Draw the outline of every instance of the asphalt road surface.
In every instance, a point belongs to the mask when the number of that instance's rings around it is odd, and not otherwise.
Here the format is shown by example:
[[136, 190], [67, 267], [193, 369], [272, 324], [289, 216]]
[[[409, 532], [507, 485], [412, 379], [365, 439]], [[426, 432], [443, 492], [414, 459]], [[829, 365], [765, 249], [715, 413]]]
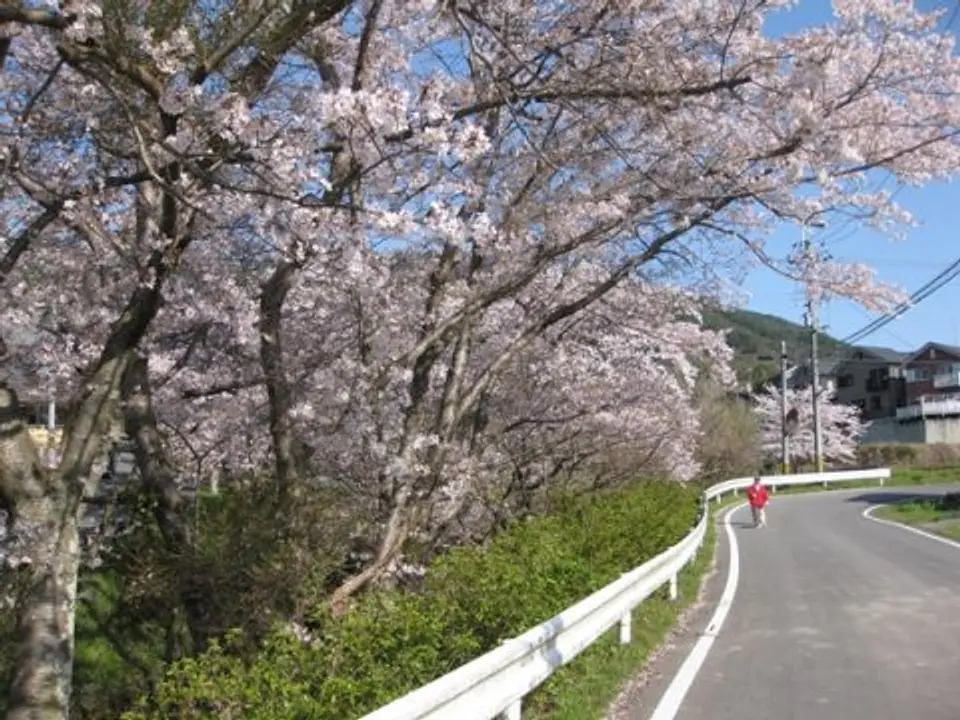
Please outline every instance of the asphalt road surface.
[[[908, 494], [944, 492], [944, 487], [909, 492], [902, 489], [847, 491], [772, 498], [766, 529], [748, 528], [749, 510], [736, 510], [731, 519], [739, 549], [739, 580], [730, 610], [675, 715], [661, 709], [659, 717], [692, 720], [960, 720], [960, 549], [862, 516], [868, 506]], [[635, 706], [629, 717], [650, 717], [657, 699], [649, 699], [641, 715]], [[681, 658], [665, 671], [657, 698], [673, 676]], [[715, 595], [725, 586], [730, 564], [723, 561]], [[684, 657], [705, 627], [701, 625], [692, 635]], [[727, 539], [718, 548], [723, 557], [730, 551]], [[708, 620], [717, 600], [708, 598]], [[719, 536], [727, 538], [722, 522]]]

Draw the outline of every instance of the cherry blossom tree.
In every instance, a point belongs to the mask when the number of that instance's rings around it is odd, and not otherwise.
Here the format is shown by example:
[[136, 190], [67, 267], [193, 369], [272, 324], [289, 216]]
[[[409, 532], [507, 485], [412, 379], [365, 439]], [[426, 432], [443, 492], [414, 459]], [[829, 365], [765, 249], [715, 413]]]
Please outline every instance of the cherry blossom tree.
[[[842, 463], [854, 462], [859, 439], [866, 430], [869, 423], [863, 421], [858, 407], [834, 402], [834, 394], [821, 391], [820, 415], [823, 456], [825, 460]], [[814, 462], [814, 427], [811, 391], [788, 388], [785, 398], [787, 411], [796, 411], [795, 428], [790, 436], [790, 452], [793, 462]], [[753, 397], [760, 424], [762, 452], [769, 459], [779, 458], [781, 450], [781, 391], [772, 385]]]
[[[636, 281], [627, 281], [589, 309], [557, 326], [526, 348], [486, 390], [468, 423], [469, 433], [457, 437], [469, 445], [458, 449], [457, 456], [467, 458], [474, 468], [456, 467], [448, 485], [457, 487], [458, 495], [439, 508], [448, 518], [466, 516], [485, 509], [502, 518], [517, 505], [527, 511], [536, 491], [560, 481], [591, 478], [593, 483], [619, 483], [642, 472], [688, 480], [698, 472], [694, 455], [699, 433], [698, 418], [693, 406], [696, 381], [706, 373], [730, 387], [734, 380], [724, 334], [702, 329], [695, 301], [684, 294]], [[524, 297], [502, 308], [496, 327], [509, 326], [531, 310]], [[495, 360], [503, 355], [503, 335], [488, 334], [489, 347], [477, 347], [478, 354]], [[566, 275], [565, 283], [586, 282], [602, 268], [580, 268]], [[528, 300], [531, 304], [546, 299], [542, 288]]]
[[[323, 474], [325, 481], [366, 499], [374, 526], [387, 522], [398, 508], [383, 498], [384, 472], [410, 476], [422, 533], [443, 534], [455, 517], [471, 516], [477, 503], [495, 493], [527, 492], [574, 464], [594, 468], [618, 446], [624, 458], [620, 473], [635, 473], [642, 467], [686, 480], [697, 471], [692, 455], [698, 428], [689, 400], [703, 360], [712, 360], [711, 371], [728, 384], [730, 352], [721, 334], [702, 330], [694, 297], [629, 279], [586, 311], [563, 320], [544, 335], [533, 335], [518, 352], [504, 329], [520, 325], [544, 304], [581, 291], [605, 268], [585, 264], [544, 277], [518, 297], [495, 304], [472, 328], [469, 348], [453, 348], [436, 359], [420, 400], [424, 408], [406, 461], [398, 457], [410, 417], [404, 393], [383, 394], [383, 383], [393, 370], [392, 348], [410, 345], [417, 337], [418, 298], [410, 289], [427, 285], [409, 256], [372, 257], [360, 284], [379, 276], [386, 282], [379, 294], [362, 301], [361, 287], [346, 284], [338, 301], [327, 283], [321, 303], [308, 282], [293, 287], [285, 322], [295, 335], [312, 339], [285, 355], [286, 370], [293, 379], [291, 425], [305, 463]], [[211, 449], [231, 445], [233, 460], [261, 467], [266, 458], [269, 400], [256, 386], [261, 369], [255, 357], [235, 346], [217, 363], [198, 344], [183, 361], [168, 358], [156, 397], [160, 423], [178, 429], [166, 447], [179, 455], [176, 464], [204, 477], [225, 460]], [[256, 453], [246, 447], [251, 433], [212, 421], [223, 410], [219, 401], [249, 403], [243, 416], [259, 434]], [[218, 383], [224, 361], [231, 362], [238, 382]], [[666, 404], [649, 405], [651, 396], [659, 396]], [[419, 527], [411, 526], [397, 545]], [[396, 551], [381, 559], [386, 567]], [[165, 357], [156, 349], [150, 358]]]
[[[410, 535], [437, 526], [433, 501], [445, 497], [455, 518], [464, 492], [499, 474], [518, 429], [495, 441], [491, 430], [525, 418], [510, 379], [537, 395], [542, 463], [552, 443], [542, 421], [566, 412], [599, 447], [615, 441], [621, 421], [668, 471], [691, 473], [689, 454], [669, 454], [671, 432], [694, 432], [684, 394], [698, 350], [716, 340], [696, 332], [685, 311], [648, 318], [620, 297], [670, 283], [692, 292], [705, 264], [752, 255], [802, 279], [803, 262], [771, 256], [763, 239], [780, 221], [859, 214], [881, 225], [903, 219], [889, 197], [870, 189], [873, 169], [916, 183], [955, 173], [960, 63], [930, 17], [896, 0], [835, 1], [836, 22], [774, 40], [762, 34], [763, 18], [788, 2], [583, 3], [336, 0], [182, 2], [72, 0], [61, 4], [0, 3], [3, 247], [0, 259], [0, 330], [29, 383], [51, 380], [68, 407], [59, 467], [45, 470], [27, 440], [19, 384], [9, 379], [0, 393], [2, 499], [33, 562], [31, 589], [21, 604], [10, 718], [64, 717], [69, 699], [73, 608], [79, 561], [77, 518], [83, 495], [96, 493], [105, 443], [122, 432], [135, 439], [142, 481], [154, 493], [166, 542], [184, 542], [177, 479], [221, 468], [272, 468], [278, 504], [292, 503], [315, 467], [375, 498], [376, 557], [334, 595], [339, 607], [396, 559]], [[868, 302], [893, 296], [870, 287], [868, 275], [832, 266], [817, 275], [823, 291]], [[661, 396], [683, 408], [676, 417], [652, 408]], [[630, 359], [643, 381], [613, 369]]]

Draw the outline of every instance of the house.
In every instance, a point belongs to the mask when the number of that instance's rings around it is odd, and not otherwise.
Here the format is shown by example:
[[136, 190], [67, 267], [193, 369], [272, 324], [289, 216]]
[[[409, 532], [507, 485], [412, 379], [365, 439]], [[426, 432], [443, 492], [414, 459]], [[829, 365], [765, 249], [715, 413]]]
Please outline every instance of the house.
[[[865, 420], [895, 416], [897, 408], [907, 405], [903, 363], [908, 354], [881, 347], [857, 346], [837, 359], [822, 358], [819, 369], [819, 383], [822, 393], [838, 403], [858, 406]], [[791, 385], [798, 389], [809, 388], [811, 372], [808, 363], [798, 367], [791, 380]]]
[[905, 360], [908, 405], [919, 403], [921, 399], [956, 395], [960, 394], [960, 347], [933, 342], [929, 342]]
[[906, 402], [896, 408], [892, 416], [874, 418], [861, 442], [868, 443], [960, 443], [960, 347], [929, 341], [918, 350], [907, 355], [901, 363]]
[[875, 420], [880, 418], [896, 416], [897, 409], [908, 405], [908, 395], [904, 367], [909, 354], [887, 348], [868, 346], [855, 346], [851, 353], [836, 363], [833, 369], [836, 379], [836, 403], [860, 406], [864, 420]]

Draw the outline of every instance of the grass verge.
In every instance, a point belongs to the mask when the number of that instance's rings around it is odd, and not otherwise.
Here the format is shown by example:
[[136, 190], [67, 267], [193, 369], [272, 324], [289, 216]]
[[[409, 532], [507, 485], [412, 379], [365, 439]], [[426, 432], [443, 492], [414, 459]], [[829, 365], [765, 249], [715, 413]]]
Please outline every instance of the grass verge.
[[960, 540], [960, 493], [948, 493], [939, 497], [927, 498], [897, 503], [881, 507], [874, 513], [876, 517], [910, 525], [956, 540]]
[[942, 467], [940, 468], [910, 468], [894, 469], [889, 486], [903, 486], [952, 483], [960, 481], [960, 467]]
[[583, 720], [587, 718], [603, 718], [627, 681], [642, 671], [652, 652], [662, 645], [683, 611], [697, 599], [707, 571], [712, 565], [716, 547], [716, 522], [710, 522], [703, 549], [694, 561], [683, 569], [678, 576], [678, 601], [670, 601], [667, 590], [663, 588], [638, 606], [633, 612], [632, 642], [627, 645], [619, 645], [619, 632], [616, 626], [577, 657], [573, 662], [556, 672], [531, 699], [530, 705], [524, 708], [524, 717], [542, 720]]

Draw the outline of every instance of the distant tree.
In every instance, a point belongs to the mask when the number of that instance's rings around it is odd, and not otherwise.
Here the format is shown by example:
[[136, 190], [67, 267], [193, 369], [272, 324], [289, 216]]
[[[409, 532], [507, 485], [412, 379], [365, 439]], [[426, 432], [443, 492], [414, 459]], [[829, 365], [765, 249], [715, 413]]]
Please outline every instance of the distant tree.
[[[855, 460], [858, 441], [869, 425], [862, 420], [858, 407], [833, 402], [834, 394], [821, 392], [820, 414], [823, 458], [829, 462], [850, 462]], [[808, 463], [814, 461], [814, 434], [811, 396], [809, 388], [804, 390], [787, 389], [786, 404], [789, 413], [796, 413], [796, 423], [790, 438], [790, 450], [793, 463]], [[760, 444], [763, 457], [768, 460], [779, 457], [781, 442], [781, 391], [772, 385], [754, 396], [755, 410], [760, 428]]]
[[714, 382], [706, 381], [698, 389], [698, 406], [700, 414], [700, 437], [697, 449], [697, 459], [701, 468], [700, 478], [709, 483], [752, 473], [758, 465], [761, 454], [761, 440], [758, 419], [749, 403], [739, 396], [733, 396], [723, 387]]

